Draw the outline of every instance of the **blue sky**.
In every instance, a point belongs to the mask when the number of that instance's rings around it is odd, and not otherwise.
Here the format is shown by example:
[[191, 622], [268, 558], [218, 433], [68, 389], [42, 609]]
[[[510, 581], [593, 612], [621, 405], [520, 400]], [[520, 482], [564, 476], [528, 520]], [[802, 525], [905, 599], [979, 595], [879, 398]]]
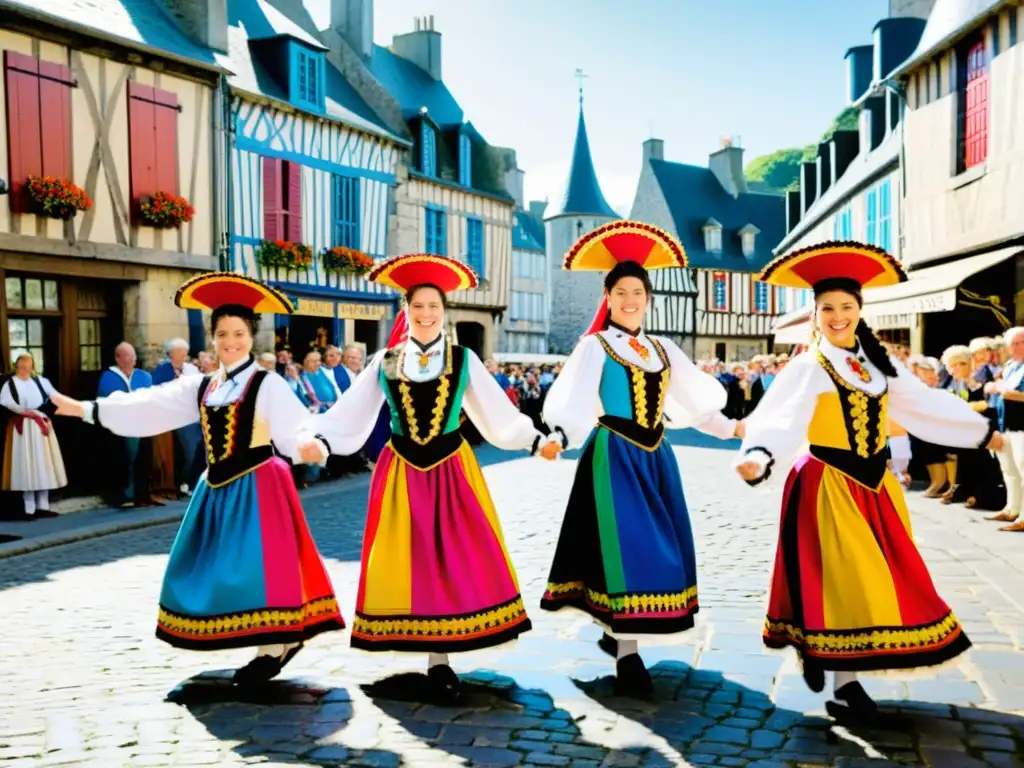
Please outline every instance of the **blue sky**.
[[[741, 136], [746, 159], [787, 146], [801, 146], [817, 139], [844, 105], [846, 49], [871, 42], [873, 24], [888, 13], [888, 0], [617, 0], [375, 0], [375, 41], [389, 45], [393, 35], [413, 30], [413, 17], [434, 14], [435, 29], [442, 33], [443, 78], [464, 111], [490, 143], [516, 149], [519, 165], [525, 172], [526, 198], [557, 200], [564, 189], [577, 119], [577, 67], [586, 72], [584, 105], [591, 146], [602, 189], [614, 208], [628, 213], [640, 168], [642, 141], [653, 135], [664, 140], [666, 159], [703, 165], [725, 135]], [[329, 0], [306, 0], [317, 21], [326, 26]]]

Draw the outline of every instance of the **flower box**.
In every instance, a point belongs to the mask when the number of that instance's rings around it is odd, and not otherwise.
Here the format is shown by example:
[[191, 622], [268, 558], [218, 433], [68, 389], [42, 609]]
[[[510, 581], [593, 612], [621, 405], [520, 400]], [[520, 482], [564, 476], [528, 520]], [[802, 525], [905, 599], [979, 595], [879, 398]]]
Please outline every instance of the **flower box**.
[[257, 247], [256, 257], [260, 265], [267, 268], [280, 268], [305, 271], [313, 264], [313, 251], [308, 245], [281, 240], [265, 240]]
[[56, 219], [70, 220], [79, 211], [89, 210], [93, 204], [87, 193], [69, 180], [50, 176], [28, 176], [26, 187], [30, 211], [34, 214]]
[[190, 222], [196, 212], [185, 197], [159, 191], [151, 196], [141, 196], [136, 203], [137, 220], [143, 225], [163, 229], [178, 228], [184, 223]]
[[329, 249], [323, 251], [323, 267], [328, 272], [335, 272], [343, 274], [350, 274], [363, 275], [370, 271], [374, 265], [373, 259], [363, 252], [350, 248], [340, 246]]

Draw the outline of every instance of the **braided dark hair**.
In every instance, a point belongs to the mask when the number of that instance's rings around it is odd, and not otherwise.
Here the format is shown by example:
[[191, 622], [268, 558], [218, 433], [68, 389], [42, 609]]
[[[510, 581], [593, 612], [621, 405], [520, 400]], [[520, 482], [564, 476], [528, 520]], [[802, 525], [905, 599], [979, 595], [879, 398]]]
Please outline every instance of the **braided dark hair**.
[[[855, 335], [866, 358], [887, 377], [896, 378], [898, 372], [886, 350], [877, 336], [865, 320], [860, 318], [856, 328]], [[830, 278], [817, 282], [814, 286], [814, 293], [816, 299], [825, 293], [833, 291], [841, 291], [854, 297], [859, 307], [863, 308], [863, 301], [861, 285], [852, 279], [844, 278]]]

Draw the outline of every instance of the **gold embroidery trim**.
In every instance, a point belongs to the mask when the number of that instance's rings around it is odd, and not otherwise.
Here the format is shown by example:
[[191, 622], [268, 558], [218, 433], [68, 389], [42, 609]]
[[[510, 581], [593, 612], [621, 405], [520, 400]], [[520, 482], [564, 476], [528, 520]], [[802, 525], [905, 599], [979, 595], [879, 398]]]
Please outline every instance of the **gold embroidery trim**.
[[854, 433], [855, 452], [863, 458], [869, 458], [868, 441], [870, 435], [868, 427], [868, 400], [866, 394], [856, 391], [849, 391], [848, 400]]
[[312, 619], [338, 614], [339, 610], [335, 597], [325, 597], [311, 601], [297, 609], [269, 609], [198, 619], [180, 616], [169, 612], [161, 607], [158, 614], [158, 624], [174, 634], [208, 638], [236, 634], [241, 631], [273, 627], [288, 629], [302, 627]]
[[931, 625], [908, 629], [870, 629], [862, 631], [821, 631], [809, 632], [786, 622], [765, 619], [764, 635], [791, 640], [816, 651], [838, 654], [847, 653], [858, 653], [870, 650], [901, 650], [924, 649], [942, 644], [960, 630], [960, 623], [951, 611], [945, 618]]
[[404, 368], [405, 348], [400, 354], [397, 365], [397, 371], [400, 379], [398, 387], [401, 397], [401, 402], [409, 427], [409, 438], [419, 445], [426, 445], [440, 434], [443, 424], [445, 410], [449, 398], [451, 386], [450, 379], [453, 369], [451, 349], [446, 346], [446, 366], [444, 372], [438, 377], [439, 383], [434, 405], [431, 412], [432, 416], [428, 433], [425, 438], [420, 435], [418, 423], [416, 419], [411, 389], [410, 380], [406, 378], [403, 372]]
[[428, 618], [396, 618], [376, 619], [360, 614], [356, 615], [352, 630], [353, 634], [378, 639], [415, 639], [471, 637], [492, 632], [520, 622], [526, 618], [526, 609], [520, 596], [510, 603], [471, 615], [455, 618], [436, 617]]
[[645, 374], [660, 374], [660, 386], [653, 420], [654, 424], [660, 423], [662, 417], [667, 385], [670, 375], [670, 365], [662, 346], [653, 337], [649, 337], [662, 364], [660, 371], [648, 371], [631, 363], [618, 355], [604, 337], [598, 334], [598, 340], [608, 356], [618, 363], [627, 368], [630, 374], [635, 410], [634, 418], [638, 425], [645, 428], [650, 428], [652, 421], [649, 417], [649, 412]]
[[583, 581], [554, 583], [548, 582], [546, 594], [559, 599], [571, 594], [584, 594], [587, 601], [592, 604], [618, 614], [643, 614], [680, 611], [690, 608], [697, 602], [697, 585], [692, 586], [681, 592], [656, 594], [647, 593], [612, 596], [587, 588]]

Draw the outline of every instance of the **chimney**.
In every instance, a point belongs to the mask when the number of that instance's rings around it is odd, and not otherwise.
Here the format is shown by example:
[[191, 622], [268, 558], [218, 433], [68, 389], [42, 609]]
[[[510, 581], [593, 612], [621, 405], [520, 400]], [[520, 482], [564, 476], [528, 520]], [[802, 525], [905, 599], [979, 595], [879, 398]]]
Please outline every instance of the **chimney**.
[[163, 5], [173, 19], [182, 31], [200, 45], [221, 52], [227, 52], [227, 28], [228, 24], [227, 5], [228, 0], [164, 0]]
[[935, 4], [936, 0], [889, 0], [889, 17], [908, 17], [926, 19], [930, 16], [932, 9]]
[[823, 195], [831, 186], [833, 182], [831, 168], [831, 145], [827, 142], [818, 144], [818, 151], [816, 159], [817, 169], [817, 173], [816, 177], [819, 196]]
[[538, 221], [543, 221], [545, 211], [548, 205], [548, 200], [542, 201], [530, 201], [528, 209], [531, 216]]
[[722, 142], [722, 148], [709, 156], [709, 168], [727, 193], [736, 198], [739, 194], [747, 192], [747, 186], [743, 168], [743, 151], [739, 137], [723, 137]]
[[836, 183], [842, 176], [859, 153], [860, 136], [858, 131], [850, 130], [841, 130], [834, 133], [831, 139], [831, 158], [832, 184]]
[[373, 20], [374, 8], [373, 0], [330, 0], [330, 28], [336, 31], [364, 60], [369, 59], [372, 54], [374, 26]]
[[806, 214], [817, 198], [817, 190], [816, 186], [817, 172], [817, 164], [810, 162], [801, 162], [801, 169], [800, 185], [802, 214]]
[[802, 214], [801, 205], [801, 193], [799, 189], [794, 190], [788, 190], [786, 193], [786, 230], [787, 234], [791, 233], [801, 219]]
[[416, 65], [426, 72], [433, 80], [440, 81], [442, 77], [441, 60], [441, 35], [434, 28], [434, 16], [421, 17], [414, 18], [414, 31], [406, 34], [393, 36], [392, 47], [394, 53]]
[[660, 139], [651, 138], [643, 142], [643, 163], [646, 164], [650, 159], [660, 160], [664, 160], [664, 141]]

